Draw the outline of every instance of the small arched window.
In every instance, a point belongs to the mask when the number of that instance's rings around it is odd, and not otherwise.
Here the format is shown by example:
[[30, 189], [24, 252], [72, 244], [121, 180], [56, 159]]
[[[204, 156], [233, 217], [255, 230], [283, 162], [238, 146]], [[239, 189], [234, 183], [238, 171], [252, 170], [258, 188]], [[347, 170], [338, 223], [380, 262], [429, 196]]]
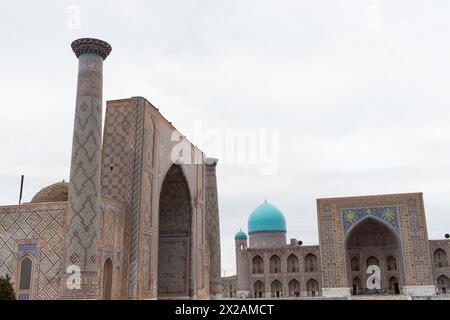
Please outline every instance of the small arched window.
[[281, 272], [281, 259], [277, 256], [279, 255], [274, 255], [270, 258], [269, 262], [270, 266], [270, 273], [277, 273]]
[[296, 255], [292, 254], [288, 257], [287, 262], [287, 271], [291, 273], [295, 272], [299, 272], [299, 261]]
[[395, 257], [394, 258], [391, 254], [389, 257], [388, 255], [387, 262], [387, 270], [390, 271], [396, 271], [397, 269], [397, 265]]
[[366, 268], [367, 268], [372, 265], [380, 266], [379, 265], [379, 261], [376, 257], [372, 256], [371, 255], [368, 259], [367, 257], [366, 264]]
[[317, 264], [317, 258], [314, 254], [310, 253], [305, 258], [305, 272], [314, 272], [318, 271]]
[[355, 256], [353, 258], [352, 256], [351, 263], [351, 271], [360, 271], [360, 267], [359, 258]]
[[436, 268], [443, 268], [448, 267], [448, 263], [447, 256], [446, 252], [443, 249], [439, 248], [434, 251], [434, 263]]
[[253, 273], [258, 274], [264, 273], [263, 260], [260, 256], [256, 255], [252, 260], [253, 269]]
[[278, 298], [282, 296], [282, 285], [280, 281], [276, 280], [274, 280], [271, 284], [271, 293], [272, 297]]
[[32, 282], [32, 276], [33, 262], [30, 257], [26, 256], [20, 262], [20, 268], [18, 286], [18, 299], [21, 300], [26, 300], [30, 299]]

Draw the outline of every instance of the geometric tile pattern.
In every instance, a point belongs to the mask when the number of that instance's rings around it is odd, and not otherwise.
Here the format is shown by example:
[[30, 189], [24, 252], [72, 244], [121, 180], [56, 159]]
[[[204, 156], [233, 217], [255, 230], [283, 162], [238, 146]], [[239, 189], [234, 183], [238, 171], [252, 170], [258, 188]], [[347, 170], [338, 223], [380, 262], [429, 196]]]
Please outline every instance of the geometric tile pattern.
[[7, 274], [11, 275], [13, 282], [16, 282], [14, 270], [20, 256], [26, 253], [31, 253], [34, 257], [33, 261], [34, 271], [34, 283], [32, 287], [32, 295], [33, 299], [57, 299], [59, 290], [59, 272], [61, 263], [63, 236], [63, 225], [67, 202], [62, 202], [55, 204], [39, 204], [15, 206], [0, 208], [0, 276]]
[[98, 253], [97, 240], [99, 224], [100, 206], [100, 157], [102, 110], [102, 78], [103, 58], [99, 55], [92, 53], [86, 53], [79, 56], [78, 82], [72, 152], [68, 201], [67, 224], [68, 228], [65, 238], [66, 258], [64, 270], [72, 264], [79, 266], [82, 271], [93, 272], [98, 272]]
[[132, 165], [129, 172], [133, 175], [128, 181], [132, 184], [127, 189], [127, 197], [126, 202], [130, 210], [130, 224], [129, 267], [129, 282], [128, 286], [129, 297], [133, 298], [137, 296], [138, 262], [138, 246], [139, 224], [139, 216], [140, 210], [139, 206], [140, 202], [141, 178], [142, 166], [141, 167], [142, 151], [142, 141], [144, 118], [144, 99], [138, 99], [134, 121], [135, 137], [135, 141]]
[[398, 215], [398, 207], [394, 206], [385, 206], [381, 207], [377, 207], [355, 208], [346, 208], [341, 210], [341, 214], [343, 227], [344, 236], [346, 235], [350, 228], [356, 224], [362, 219], [368, 216], [371, 216], [380, 219], [388, 224], [396, 231], [397, 235], [399, 234]]
[[217, 161], [208, 162], [208, 158], [205, 167], [205, 187], [206, 193], [205, 198], [205, 205], [206, 215], [205, 220], [208, 227], [206, 229], [209, 246], [209, 253], [208, 258], [210, 265], [210, 294], [215, 295], [221, 293], [221, 272], [220, 239], [220, 228], [219, 215], [217, 190], [216, 169]]
[[123, 288], [128, 288], [127, 292], [128, 298], [135, 298], [137, 294], [137, 261], [139, 214], [139, 202], [142, 148], [142, 138], [144, 114], [144, 99], [134, 98], [123, 103], [108, 104], [106, 112], [105, 126], [102, 155], [102, 166], [101, 189], [102, 194], [110, 196], [126, 204], [128, 209], [127, 219], [125, 225], [125, 235], [123, 269], [129, 274], [123, 278]]
[[23, 255], [27, 254], [31, 254], [32, 256], [36, 256], [37, 252], [35, 251], [37, 250], [36, 243], [33, 243], [29, 244], [19, 244], [18, 249], [18, 258], [20, 259]]

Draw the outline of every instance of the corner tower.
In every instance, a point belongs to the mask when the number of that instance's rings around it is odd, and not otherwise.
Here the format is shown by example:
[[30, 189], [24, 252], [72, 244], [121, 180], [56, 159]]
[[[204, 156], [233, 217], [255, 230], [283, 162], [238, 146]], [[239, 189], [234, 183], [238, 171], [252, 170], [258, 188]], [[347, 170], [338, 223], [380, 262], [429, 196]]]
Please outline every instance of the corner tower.
[[249, 287], [249, 259], [247, 251], [247, 235], [241, 228], [235, 235], [235, 245], [236, 263], [237, 285], [237, 298], [248, 298], [250, 290]]
[[62, 296], [67, 299], [88, 298], [97, 298], [99, 285], [99, 269], [97, 241], [99, 226], [98, 220], [100, 213], [100, 177], [101, 159], [100, 155], [101, 141], [102, 111], [103, 62], [110, 53], [112, 48], [109, 44], [101, 40], [89, 38], [82, 38], [74, 41], [71, 45], [73, 51], [79, 60], [78, 69], [78, 76], [71, 162], [68, 201], [68, 208], [66, 216], [66, 230], [64, 242], [65, 252], [62, 282]]

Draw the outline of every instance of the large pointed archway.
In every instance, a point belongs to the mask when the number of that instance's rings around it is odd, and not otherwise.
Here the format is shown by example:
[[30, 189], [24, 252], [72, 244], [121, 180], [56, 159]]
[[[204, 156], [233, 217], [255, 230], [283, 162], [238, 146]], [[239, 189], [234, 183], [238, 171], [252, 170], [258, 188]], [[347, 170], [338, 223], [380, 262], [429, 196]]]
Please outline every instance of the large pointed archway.
[[189, 187], [185, 177], [181, 166], [177, 165], [172, 165], [165, 176], [160, 193], [159, 204], [159, 232], [158, 255], [158, 298], [184, 298], [192, 296], [192, 265], [191, 261], [192, 241], [191, 242], [192, 211]]
[[[348, 281], [349, 287], [354, 287], [354, 279], [357, 278], [361, 280], [361, 288], [357, 290], [358, 294], [368, 292], [367, 284], [367, 280], [372, 274], [367, 272], [368, 268], [373, 265], [378, 266], [380, 270], [380, 293], [394, 294], [399, 293], [398, 288], [403, 282], [402, 257], [401, 243], [398, 237], [392, 229], [385, 223], [375, 218], [369, 217], [359, 222], [350, 230], [345, 239], [346, 265]], [[396, 279], [396, 285], [393, 284], [392, 279]]]

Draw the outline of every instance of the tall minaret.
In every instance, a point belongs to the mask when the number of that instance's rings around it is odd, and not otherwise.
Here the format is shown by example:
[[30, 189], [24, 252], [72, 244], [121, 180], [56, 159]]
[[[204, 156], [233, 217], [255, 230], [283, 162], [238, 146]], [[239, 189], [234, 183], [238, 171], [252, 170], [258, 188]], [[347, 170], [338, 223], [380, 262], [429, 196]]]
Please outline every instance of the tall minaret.
[[206, 221], [208, 228], [206, 228], [207, 238], [209, 242], [210, 256], [210, 296], [212, 299], [217, 298], [221, 299], [221, 261], [220, 238], [220, 228], [219, 219], [218, 198], [216, 168], [219, 159], [211, 158], [205, 158], [205, 179], [206, 201], [205, 207], [206, 211]]
[[70, 299], [85, 298], [97, 298], [99, 293], [99, 273], [98, 240], [100, 208], [100, 186], [102, 109], [103, 61], [108, 56], [112, 49], [108, 43], [97, 39], [83, 38], [73, 42], [71, 46], [76, 56], [79, 60], [77, 90], [70, 175], [70, 181], [68, 199], [68, 207], [66, 218], [64, 247], [65, 245], [64, 267], [62, 281], [62, 297]]
[[247, 240], [248, 238], [246, 233], [241, 229], [235, 234], [235, 243], [236, 265], [237, 287], [237, 298], [248, 298], [250, 293], [249, 282], [249, 258], [247, 250]]

